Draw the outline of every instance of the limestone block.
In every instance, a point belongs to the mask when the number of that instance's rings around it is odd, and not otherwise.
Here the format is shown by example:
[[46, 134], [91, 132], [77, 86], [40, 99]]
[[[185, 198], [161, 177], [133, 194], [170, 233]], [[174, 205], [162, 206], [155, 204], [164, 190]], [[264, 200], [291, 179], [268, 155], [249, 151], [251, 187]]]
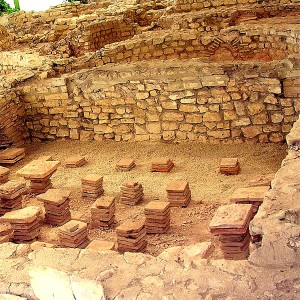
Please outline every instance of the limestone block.
[[245, 115], [245, 108], [244, 103], [235, 101], [234, 104], [236, 112], [239, 116]]
[[175, 136], [175, 131], [163, 131], [163, 140], [169, 141], [174, 140], [176, 135]]
[[253, 117], [253, 123], [254, 125], [267, 124], [269, 120], [268, 114], [264, 113], [257, 115]]
[[262, 103], [249, 103], [247, 106], [248, 111], [250, 115], [255, 115], [261, 112], [265, 109], [265, 105]]
[[153, 134], [157, 133], [156, 134], [161, 132], [161, 124], [158, 122], [154, 122], [156, 123], [148, 123], [146, 126], [147, 129], [149, 133], [155, 133]]
[[179, 108], [179, 111], [184, 112], [189, 112], [187, 113], [194, 112], [198, 112], [198, 107], [195, 105], [185, 104], [181, 104]]
[[111, 127], [107, 125], [102, 124], [98, 125], [94, 125], [94, 129], [95, 133], [106, 134], [112, 133], [113, 131], [112, 127]]
[[281, 113], [274, 113], [272, 114], [271, 115], [271, 119], [272, 123], [281, 123], [284, 117]]
[[250, 126], [248, 127], [242, 127], [241, 129], [243, 133], [243, 135], [247, 138], [253, 138], [257, 136], [262, 133], [262, 127], [260, 126]]
[[208, 136], [213, 137], [219, 139], [224, 139], [230, 137], [230, 130], [208, 130], [207, 132]]
[[198, 114], [189, 114], [187, 115], [186, 116], [186, 123], [196, 124], [198, 123], [202, 123], [203, 118], [202, 115]]
[[[57, 132], [57, 137], [69, 137], [69, 129], [67, 128], [59, 128]], [[51, 134], [51, 131], [50, 132]]]
[[272, 94], [269, 94], [269, 95], [265, 97], [264, 102], [264, 103], [273, 104], [274, 104], [274, 105], [278, 103], [278, 101], [276, 97]]
[[165, 109], [176, 110], [178, 106], [178, 105], [176, 101], [163, 101], [161, 105], [163, 106], [161, 107]]
[[211, 87], [226, 86], [229, 80], [229, 77], [226, 75], [213, 75], [209, 76], [205, 76], [201, 77], [202, 85], [205, 87]]
[[162, 129], [168, 131], [177, 130], [179, 126], [177, 123], [173, 122], [163, 122], [162, 125]]
[[93, 131], [81, 130], [80, 133], [80, 140], [83, 141], [92, 141], [94, 137], [94, 133]]
[[184, 115], [182, 113], [176, 112], [165, 112], [164, 114], [163, 112], [162, 120], [165, 121], [183, 121], [184, 119]]
[[130, 126], [131, 125], [122, 124], [120, 125], [119, 125], [113, 128], [114, 132], [119, 135], [125, 134], [131, 132], [132, 130]]
[[221, 121], [221, 117], [219, 113], [215, 112], [208, 112], [204, 114], [203, 119], [204, 122], [216, 122]]

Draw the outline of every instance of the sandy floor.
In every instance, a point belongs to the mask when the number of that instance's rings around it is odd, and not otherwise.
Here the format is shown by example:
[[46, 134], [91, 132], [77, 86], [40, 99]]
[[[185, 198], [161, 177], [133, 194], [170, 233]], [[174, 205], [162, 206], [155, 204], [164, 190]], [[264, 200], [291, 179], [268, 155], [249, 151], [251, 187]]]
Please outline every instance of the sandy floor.
[[[87, 143], [59, 141], [61, 142], [35, 143], [28, 146], [26, 158], [11, 168], [12, 172], [11, 178], [15, 178], [14, 172], [32, 160], [43, 155], [52, 155], [53, 159], [62, 161], [62, 165], [52, 177], [54, 188], [66, 188], [72, 190], [71, 201], [72, 217], [86, 221], [89, 221], [89, 209], [94, 201], [82, 199], [80, 195], [81, 178], [85, 175], [91, 173], [101, 174], [104, 178], [104, 184], [105, 194], [119, 196], [120, 187], [125, 179], [135, 179], [143, 185], [145, 196], [142, 204], [132, 207], [117, 203], [116, 219], [118, 224], [129, 218], [143, 218], [143, 206], [151, 200], [166, 200], [166, 188], [167, 182], [173, 179], [185, 179], [189, 182], [192, 193], [192, 203], [186, 208], [172, 208], [171, 223], [171, 230], [165, 235], [151, 235], [147, 237], [149, 245], [146, 252], [157, 255], [165, 248], [176, 245], [187, 245], [192, 243], [210, 240], [216, 241], [208, 231], [208, 225], [218, 205], [229, 203], [229, 197], [236, 188], [247, 186], [249, 181], [259, 175], [271, 173], [275, 173], [279, 168], [282, 160], [286, 154], [286, 147], [282, 145], [263, 144], [251, 145], [244, 144], [238, 145], [205, 145], [198, 143], [170, 144], [158, 143], [136, 143], [94, 142]], [[238, 157], [241, 165], [241, 173], [237, 176], [226, 176], [218, 173], [218, 166], [221, 157]], [[149, 171], [151, 158], [162, 157], [171, 157], [175, 163], [174, 169], [169, 173], [153, 173]], [[88, 164], [80, 168], [74, 169], [64, 168], [63, 161], [72, 154], [80, 154], [86, 157]], [[131, 157], [135, 159], [137, 167], [129, 172], [115, 172], [115, 165], [121, 157]], [[57, 243], [57, 229], [44, 224], [40, 236], [40, 240], [49, 242]], [[114, 230], [92, 229], [89, 235], [91, 239], [99, 238], [109, 240], [117, 240]], [[28, 196], [25, 203], [40, 204], [35, 199]]]

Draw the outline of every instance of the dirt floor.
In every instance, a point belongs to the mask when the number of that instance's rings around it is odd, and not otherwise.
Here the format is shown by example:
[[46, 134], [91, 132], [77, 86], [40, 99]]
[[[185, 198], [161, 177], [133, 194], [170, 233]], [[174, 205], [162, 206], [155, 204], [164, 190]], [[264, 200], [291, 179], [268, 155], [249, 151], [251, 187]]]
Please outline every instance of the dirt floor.
[[[145, 195], [143, 202], [136, 206], [127, 206], [120, 203], [117, 197], [116, 226], [125, 220], [143, 218], [143, 206], [150, 201], [157, 200], [166, 200], [166, 186], [168, 181], [175, 179], [185, 179], [189, 182], [192, 193], [192, 201], [187, 208], [171, 208], [171, 228], [168, 233], [161, 235], [147, 235], [148, 245], [146, 252], [157, 255], [165, 249], [172, 246], [183, 245], [212, 240], [217, 243], [216, 239], [209, 233], [208, 225], [217, 207], [223, 204], [229, 203], [229, 199], [234, 190], [240, 187], [246, 187], [251, 179], [263, 174], [275, 173], [279, 168], [282, 160], [286, 155], [286, 145], [265, 144], [209, 145], [192, 142], [180, 144], [151, 143], [93, 142], [87, 143], [72, 141], [59, 141], [45, 143], [34, 143], [28, 146], [26, 158], [11, 168], [12, 173], [11, 179], [16, 178], [15, 172], [32, 160], [44, 155], [51, 155], [54, 159], [62, 162], [61, 166], [53, 176], [52, 181], [55, 188], [65, 188], [71, 190], [71, 208], [72, 218], [89, 222], [89, 211], [93, 201], [81, 198], [81, 178], [90, 173], [96, 173], [104, 176], [104, 184], [105, 194], [119, 197], [121, 184], [127, 179], [135, 179], [143, 185]], [[241, 165], [241, 173], [236, 176], [226, 176], [218, 173], [218, 165], [222, 157], [237, 157]], [[170, 157], [176, 165], [170, 173], [153, 173], [149, 172], [151, 159], [158, 157]], [[88, 161], [86, 165], [76, 169], [64, 168], [64, 159], [75, 154], [84, 155]], [[58, 244], [57, 228], [44, 224], [40, 234], [39, 240]], [[123, 157], [134, 157], [137, 166], [129, 172], [116, 172], [115, 165]], [[90, 239], [101, 239], [115, 241], [116, 237], [114, 230], [91, 229], [89, 235]], [[42, 205], [31, 195], [26, 195], [25, 200], [26, 204]], [[218, 257], [222, 254], [217, 250], [212, 257]]]

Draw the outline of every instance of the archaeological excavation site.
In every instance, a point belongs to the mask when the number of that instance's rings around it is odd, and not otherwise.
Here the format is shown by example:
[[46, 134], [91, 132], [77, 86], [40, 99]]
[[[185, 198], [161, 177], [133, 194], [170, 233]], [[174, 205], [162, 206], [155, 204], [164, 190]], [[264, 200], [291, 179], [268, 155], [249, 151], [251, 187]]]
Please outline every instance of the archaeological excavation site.
[[92, 0], [63, 3], [41, 12], [21, 11], [0, 15], [0, 299], [7, 300], [114, 300], [189, 300], [300, 299], [300, 201], [300, 120], [300, 0]]

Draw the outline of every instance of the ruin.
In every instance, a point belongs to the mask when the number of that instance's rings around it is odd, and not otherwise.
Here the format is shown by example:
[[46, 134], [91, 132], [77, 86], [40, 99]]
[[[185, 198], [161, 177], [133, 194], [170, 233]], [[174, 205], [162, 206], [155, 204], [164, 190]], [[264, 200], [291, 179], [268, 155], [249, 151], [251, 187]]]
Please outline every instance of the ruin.
[[300, 229], [298, 195], [299, 188], [300, 102], [299, 36], [300, 0], [92, 0], [85, 4], [78, 2], [61, 4], [43, 12], [20, 12], [0, 16], [0, 166], [0, 259], [0, 300], [13, 295], [18, 299], [47, 299], [47, 293], [59, 299], [206, 299], [299, 299]]

